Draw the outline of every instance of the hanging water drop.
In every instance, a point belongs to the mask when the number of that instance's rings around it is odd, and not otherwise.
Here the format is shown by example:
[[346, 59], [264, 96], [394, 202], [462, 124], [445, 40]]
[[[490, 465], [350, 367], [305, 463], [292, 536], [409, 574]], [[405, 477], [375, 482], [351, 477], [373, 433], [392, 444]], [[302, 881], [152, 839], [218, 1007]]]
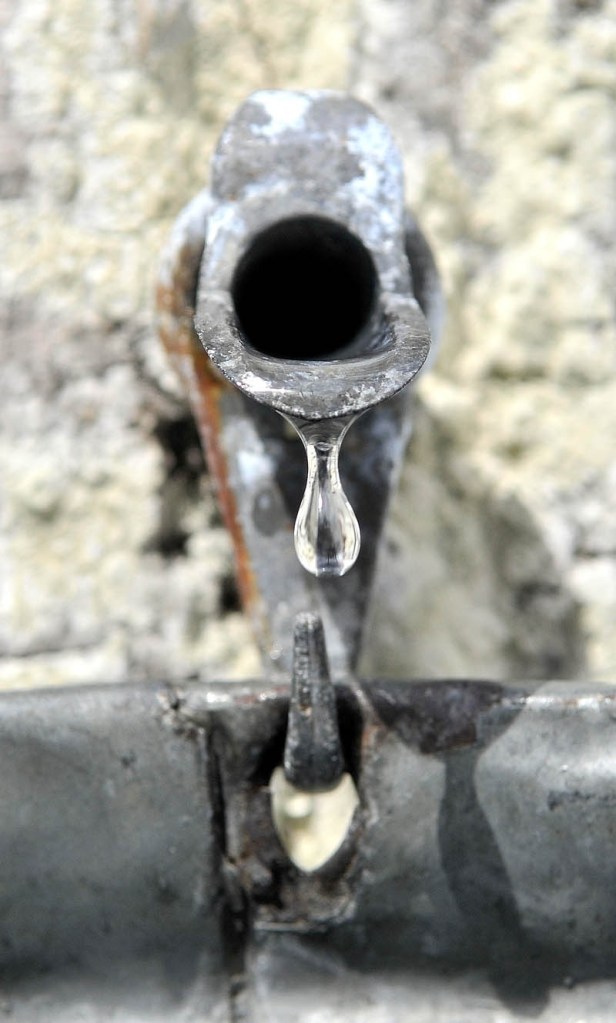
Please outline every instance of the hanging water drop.
[[360, 531], [356, 516], [343, 490], [339, 475], [338, 460], [341, 443], [349, 427], [357, 416], [340, 419], [312, 422], [291, 419], [303, 442], [307, 454], [308, 470], [305, 492], [296, 519], [294, 534], [296, 552], [301, 565], [314, 576], [343, 576], [354, 564], [360, 551]]

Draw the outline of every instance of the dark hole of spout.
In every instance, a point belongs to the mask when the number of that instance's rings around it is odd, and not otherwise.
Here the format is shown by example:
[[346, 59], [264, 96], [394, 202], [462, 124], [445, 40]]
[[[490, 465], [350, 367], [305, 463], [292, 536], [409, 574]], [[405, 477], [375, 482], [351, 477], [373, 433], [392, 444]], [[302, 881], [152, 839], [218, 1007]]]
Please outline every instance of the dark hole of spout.
[[343, 350], [354, 341], [368, 321], [374, 305], [376, 290], [376, 271], [370, 254], [358, 238], [337, 222], [314, 216], [299, 216], [280, 221], [257, 236], [239, 262], [232, 284], [232, 296], [238, 321], [246, 341], [262, 354], [278, 358], [310, 360], [344, 357]]

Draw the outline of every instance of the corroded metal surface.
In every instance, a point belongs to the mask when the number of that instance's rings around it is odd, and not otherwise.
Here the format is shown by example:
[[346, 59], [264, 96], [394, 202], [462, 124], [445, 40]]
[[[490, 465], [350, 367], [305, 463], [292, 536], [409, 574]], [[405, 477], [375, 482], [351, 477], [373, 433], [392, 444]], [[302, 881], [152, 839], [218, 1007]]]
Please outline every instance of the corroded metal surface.
[[334, 787], [340, 780], [344, 769], [334, 687], [330, 675], [322, 622], [317, 616], [306, 614], [298, 617], [295, 625], [293, 670], [284, 754], [284, 773], [288, 782], [303, 792], [324, 791]]
[[194, 314], [198, 275], [203, 253], [207, 220], [212, 204], [209, 192], [203, 191], [183, 210], [175, 225], [161, 262], [156, 293], [156, 312], [159, 337], [181, 381], [192, 408], [207, 455], [209, 469], [216, 483], [218, 500], [225, 525], [233, 541], [239, 590], [245, 609], [254, 616], [258, 615], [256, 588], [239, 521], [235, 496], [229, 482], [229, 471], [221, 440], [221, 404], [224, 392], [232, 390], [213, 365], [200, 344], [194, 328]]
[[272, 822], [269, 779], [283, 758], [288, 702], [286, 690], [251, 684], [171, 687], [113, 687], [4, 695], [0, 700], [1, 820], [0, 974], [3, 1003], [19, 1023], [126, 1020], [164, 1020], [312, 1019], [316, 987], [322, 1019], [494, 1023], [537, 1018], [547, 1023], [577, 1020], [607, 1023], [616, 1000], [616, 865], [614, 860], [616, 747], [616, 689], [607, 686], [600, 692], [569, 684], [501, 686], [491, 682], [433, 682], [423, 683], [368, 682], [336, 689], [345, 766], [355, 779], [361, 801], [344, 844], [329, 862], [312, 874], [303, 873], [288, 860]]
[[[255, 93], [238, 111], [223, 134], [213, 161], [211, 188], [192, 202], [178, 219], [163, 262], [158, 298], [160, 335], [183, 379], [197, 419], [236, 554], [241, 593], [264, 654], [266, 671], [291, 669], [291, 634], [296, 613], [313, 610], [324, 620], [333, 674], [343, 675], [357, 660], [385, 508], [409, 433], [407, 392], [394, 396], [352, 426], [340, 459], [343, 484], [361, 525], [363, 552], [348, 579], [314, 580], [297, 564], [291, 532], [305, 482], [305, 458], [301, 443], [268, 407], [256, 405], [253, 397], [298, 416], [339, 415], [367, 407], [393, 394], [417, 372], [428, 351], [424, 314], [437, 340], [443, 311], [440, 285], [430, 250], [414, 219], [403, 208], [401, 159], [386, 127], [363, 105], [337, 93]], [[317, 361], [265, 356], [243, 342], [232, 298], [233, 284], [246, 253], [267, 228], [288, 224], [293, 218], [338, 225], [357, 238], [375, 267], [378, 300], [369, 309], [366, 323], [338, 360], [334, 351]], [[249, 397], [228, 386], [199, 346], [193, 325], [195, 309], [199, 328], [219, 366]], [[289, 350], [307, 312], [305, 307], [289, 317]], [[273, 301], [284, 303], [284, 291]]]

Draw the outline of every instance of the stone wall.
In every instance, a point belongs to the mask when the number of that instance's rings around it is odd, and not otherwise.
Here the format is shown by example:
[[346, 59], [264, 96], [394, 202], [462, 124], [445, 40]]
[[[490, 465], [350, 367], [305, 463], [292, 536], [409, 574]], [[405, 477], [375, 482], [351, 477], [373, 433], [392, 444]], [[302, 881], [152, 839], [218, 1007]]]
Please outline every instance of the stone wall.
[[432, 674], [607, 678], [616, 676], [616, 178], [616, 3], [522, 0], [498, 4], [473, 0], [443, 6], [428, 0], [366, 0], [353, 88], [391, 123], [406, 152], [409, 195], [438, 255], [449, 303], [448, 325], [436, 372], [422, 383], [417, 431], [395, 510], [388, 563], [383, 574], [369, 667]]
[[0, 405], [0, 684], [6, 687], [92, 680], [252, 674], [259, 662], [237, 602], [228, 540], [222, 531], [191, 418], [154, 337], [152, 295], [158, 255], [177, 210], [206, 182], [208, 159], [221, 125], [248, 91], [265, 86], [350, 88], [388, 120], [405, 152], [409, 198], [437, 253], [448, 297], [448, 324], [437, 369], [419, 385], [415, 431], [385, 544], [365, 662], [366, 671], [382, 673], [616, 677], [616, 336], [614, 302], [616, 214], [616, 3], [464, 0], [446, 6], [431, 0], [294, 1], [80, 0], [0, 0], [0, 161], [2, 401]]

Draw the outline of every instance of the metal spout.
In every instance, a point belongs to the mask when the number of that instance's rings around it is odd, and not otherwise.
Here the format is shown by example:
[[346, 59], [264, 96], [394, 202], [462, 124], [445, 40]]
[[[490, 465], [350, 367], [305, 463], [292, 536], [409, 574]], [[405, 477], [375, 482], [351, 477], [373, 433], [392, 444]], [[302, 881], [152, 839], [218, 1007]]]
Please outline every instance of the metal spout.
[[217, 202], [209, 221], [200, 276], [195, 325], [206, 352], [222, 374], [248, 396], [284, 414], [306, 420], [332, 419], [366, 411], [401, 390], [419, 372], [430, 350], [429, 328], [413, 291], [404, 244], [404, 217], [401, 160], [388, 130], [364, 105], [347, 97], [320, 93], [265, 92], [254, 95], [241, 107], [224, 132], [214, 159], [213, 194]]
[[[187, 384], [218, 485], [225, 520], [234, 539], [241, 591], [268, 662], [291, 670], [291, 636], [295, 615], [309, 610], [323, 618], [334, 675], [348, 671], [357, 660], [385, 510], [409, 432], [405, 388], [425, 364], [430, 348], [430, 330], [440, 326], [440, 286], [430, 251], [414, 220], [404, 210], [402, 161], [388, 128], [363, 104], [341, 93], [267, 91], [254, 94], [240, 107], [223, 132], [213, 159], [211, 189], [196, 199], [178, 221], [164, 264], [160, 297], [164, 340]], [[340, 478], [323, 490], [336, 514], [353, 523], [346, 506], [354, 510], [363, 541], [363, 551], [335, 520], [333, 529], [319, 517], [322, 494], [302, 495], [306, 481], [306, 455], [288, 425], [289, 419], [305, 442], [319, 425], [319, 437], [342, 435], [344, 423], [354, 422], [340, 461]], [[300, 505], [313, 516], [306, 557], [299, 564], [293, 545], [293, 527]], [[337, 456], [314, 462], [338, 473]], [[344, 575], [358, 559], [348, 578], [329, 580], [327, 575]], [[194, 309], [195, 331], [186, 329]]]

